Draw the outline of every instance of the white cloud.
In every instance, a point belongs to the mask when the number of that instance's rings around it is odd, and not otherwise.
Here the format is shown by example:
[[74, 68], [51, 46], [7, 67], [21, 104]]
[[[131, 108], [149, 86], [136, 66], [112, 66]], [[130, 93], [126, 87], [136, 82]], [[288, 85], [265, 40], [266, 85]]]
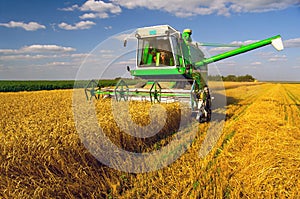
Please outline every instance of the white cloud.
[[260, 51], [256, 52], [256, 54], [257, 55], [265, 59], [267, 59], [275, 55], [275, 53], [273, 52], [267, 52]]
[[15, 54], [11, 55], [4, 55], [0, 56], [0, 60], [4, 61], [7, 60], [5, 61], [13, 60], [11, 61], [22, 60], [37, 60], [50, 59], [67, 58], [72, 58], [76, 59], [81, 60], [85, 57], [84, 55], [80, 56], [78, 54], [78, 56], [71, 54], [72, 55], [68, 54]]
[[231, 6], [230, 4], [230, 9], [234, 12], [266, 12], [274, 10], [279, 10], [284, 9], [292, 5], [296, 5], [297, 3], [299, 6], [299, 0], [283, 0], [279, 1], [269, 0], [261, 0], [243, 1], [235, 0]]
[[117, 64], [122, 66], [127, 65], [135, 65], [136, 63], [136, 59], [134, 58], [135, 59], [130, 59], [121, 61], [116, 63]]
[[[40, 55], [39, 53], [39, 55], [23, 54], [18, 54], [16, 55], [8, 55], [0, 56], [0, 60], [7, 60], [5, 61], [12, 60], [14, 61], [19, 60], [35, 60], [49, 58], [51, 57], [45, 55]], [[52, 57], [54, 56], [50, 56]]]
[[21, 47], [21, 51], [26, 52], [71, 52], [77, 50], [75, 49], [70, 47], [66, 47], [55, 45], [33, 45], [29, 46], [26, 46], [22, 48]]
[[294, 39], [284, 40], [283, 43], [285, 48], [295, 48], [300, 47], [300, 38], [296, 38]]
[[35, 66], [46, 67], [53, 66], [72, 66], [77, 67], [81, 65], [84, 59], [87, 55], [88, 54], [77, 54], [63, 53], [51, 54], [53, 53], [47, 54], [31, 54], [27, 53], [29, 54], [22, 54], [4, 55], [0, 55], [0, 60], [7, 66], [8, 63], [11, 64], [17, 63], [16, 66], [20, 67], [18, 63], [28, 63], [21, 66], [23, 66], [30, 67], [34, 65]]
[[86, 53], [82, 53], [78, 54], [72, 54], [71, 57], [74, 58], [84, 58], [88, 56], [90, 54]]
[[108, 26], [104, 27], [104, 29], [108, 30], [112, 29], [112, 26]]
[[12, 49], [0, 49], [0, 53], [5, 54], [11, 54], [16, 52], [16, 50]]
[[228, 66], [232, 67], [237, 65], [237, 62], [233, 60], [228, 61], [230, 60], [222, 60], [217, 63], [224, 66]]
[[106, 3], [102, 1], [87, 0], [81, 7], [78, 8], [82, 11], [92, 11], [98, 13], [106, 13], [108, 12], [113, 14], [117, 14], [121, 12], [121, 8], [119, 6], [112, 3]]
[[113, 50], [109, 50], [106, 49], [98, 51], [102, 54], [111, 54], [115, 52]]
[[231, 44], [239, 46], [246, 45], [250, 45], [248, 44], [254, 43], [260, 40], [247, 40], [245, 41], [235, 41], [231, 42]]
[[78, 18], [85, 19], [89, 19], [100, 18], [104, 19], [105, 18], [109, 18], [109, 15], [106, 13], [95, 13], [97, 14], [93, 13], [87, 13], [83, 15]]
[[209, 53], [215, 54], [216, 53], [221, 53], [232, 50], [234, 48], [226, 47], [217, 47], [215, 48], [209, 49]]
[[273, 51], [271, 52], [257, 52], [256, 55], [260, 57], [264, 60], [266, 60], [270, 62], [286, 61], [288, 60], [286, 55], [282, 54], [278, 54], [278, 53]]
[[250, 64], [254, 66], [261, 65], [262, 65], [262, 63], [258, 61], [257, 62], [253, 62]]
[[55, 45], [46, 45], [34, 44], [36, 45], [25, 46], [19, 49], [0, 49], [0, 53], [3, 54], [16, 54], [33, 53], [64, 53], [76, 51], [76, 49], [71, 47], [66, 47]]
[[65, 11], [70, 11], [79, 10], [87, 13], [84, 14], [80, 16], [81, 19], [85, 19], [102, 18], [109, 18], [110, 16], [110, 14], [118, 14], [122, 12], [121, 7], [118, 5], [111, 3], [107, 3], [103, 1], [99, 0], [99, 1], [92, 0], [88, 0], [81, 6], [79, 6], [76, 4], [70, 7], [59, 9]]
[[59, 61], [61, 62], [57, 61], [59, 62], [49, 62], [44, 65], [49, 67], [56, 66], [72, 66], [75, 64], [71, 62], [65, 62]]
[[88, 13], [84, 14], [78, 18], [84, 19], [88, 19], [91, 18], [89, 19], [97, 18], [96, 14], [92, 13]]
[[21, 22], [11, 21], [7, 23], [0, 23], [0, 26], [2, 26], [10, 28], [22, 28], [26, 30], [27, 31], [35, 31], [39, 29], [43, 29], [47, 28], [45, 26], [40, 24], [36, 22], [30, 22], [26, 24], [27, 23]]
[[94, 24], [95, 26], [95, 23], [91, 21], [81, 21], [75, 24], [76, 25], [71, 25], [64, 22], [63, 22], [58, 25], [61, 29], [70, 30], [86, 29], [90, 29]]
[[286, 55], [274, 55], [274, 56], [269, 58], [268, 61], [271, 62], [286, 61], [287, 61], [287, 59]]
[[70, 6], [72, 7], [64, 8], [60, 8], [57, 10], [66, 11], [73, 11], [79, 8], [80, 7], [76, 4], [74, 5]]
[[146, 0], [130, 0], [132, 1], [124, 0], [111, 0], [111, 2], [117, 5], [131, 9], [139, 7], [147, 8], [153, 10], [160, 10], [168, 12], [173, 14], [179, 17], [188, 17], [198, 15], [206, 15], [215, 14], [219, 15], [228, 16], [233, 13], [250, 12], [264, 12], [283, 9], [295, 4], [299, 4], [299, 0], [284, 0], [280, 1], [268, 0], [254, 0], [250, 1], [230, 0], [201, 0], [203, 1], [195, 0], [189, 0], [188, 2], [183, 0], [166, 0], [162, 1], [158, 0], [154, 0], [150, 3]]

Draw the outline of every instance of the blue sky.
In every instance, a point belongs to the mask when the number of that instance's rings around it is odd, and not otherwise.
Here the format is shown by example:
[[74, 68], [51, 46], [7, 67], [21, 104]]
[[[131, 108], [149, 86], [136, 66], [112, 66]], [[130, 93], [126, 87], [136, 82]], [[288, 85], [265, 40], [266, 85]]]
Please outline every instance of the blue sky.
[[[220, 74], [225, 75], [231, 74], [238, 75], [250, 74], [260, 80], [291, 81], [300, 81], [300, 25], [299, 21], [300, 15], [300, 0], [284, 0], [280, 1], [264, 0], [245, 1], [231, 0], [191, 1], [175, 0], [154, 1], [136, 0], [115, 0], [105, 1], [83, 0], [66, 1], [14, 0], [0, 0], [0, 79], [75, 79], [82, 66], [87, 62], [94, 63], [93, 57], [104, 55], [108, 58], [108, 52], [112, 54], [111, 59], [115, 59], [122, 45], [117, 43], [111, 42], [112, 36], [120, 35], [125, 32], [129, 32], [139, 27], [163, 24], [168, 24], [180, 31], [186, 28], [193, 29], [193, 41], [220, 43], [245, 43], [263, 39], [280, 34], [286, 48], [282, 51], [278, 52], [270, 46], [265, 47], [215, 63]], [[223, 51], [219, 48], [205, 48], [206, 54], [213, 55]], [[132, 60], [127, 63], [119, 58], [119, 64], [125, 65], [114, 70], [126, 70], [126, 64], [135, 65]], [[104, 65], [109, 63], [109, 58], [106, 63], [97, 64], [98, 70], [103, 70]], [[91, 71], [91, 73], [99, 74], [99, 71]], [[119, 75], [111, 69], [112, 74]]]

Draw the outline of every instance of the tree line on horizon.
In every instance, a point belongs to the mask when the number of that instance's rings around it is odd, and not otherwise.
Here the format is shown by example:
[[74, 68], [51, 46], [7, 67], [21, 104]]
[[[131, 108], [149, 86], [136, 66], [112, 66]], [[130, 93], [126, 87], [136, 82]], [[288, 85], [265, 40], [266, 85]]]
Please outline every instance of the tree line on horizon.
[[241, 82], [253, 82], [257, 80], [252, 76], [248, 74], [245, 75], [239, 76], [233, 75], [229, 75], [225, 76], [215, 75], [216, 76], [209, 75], [208, 78], [210, 81], [224, 81]]

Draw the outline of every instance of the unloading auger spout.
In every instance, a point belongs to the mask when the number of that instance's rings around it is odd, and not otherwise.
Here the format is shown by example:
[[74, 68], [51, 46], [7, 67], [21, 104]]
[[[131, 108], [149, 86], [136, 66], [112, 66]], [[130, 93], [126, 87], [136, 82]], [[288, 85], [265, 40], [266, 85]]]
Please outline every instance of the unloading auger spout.
[[195, 66], [198, 67], [202, 66], [215, 62], [243, 53], [271, 44], [276, 50], [280, 51], [284, 49], [281, 37], [280, 35], [276, 35], [278, 36], [271, 37], [267, 39], [262, 40], [248, 45], [242, 46], [236, 49], [220, 54], [213, 56], [209, 58], [204, 58], [204, 59], [200, 61], [195, 63]]

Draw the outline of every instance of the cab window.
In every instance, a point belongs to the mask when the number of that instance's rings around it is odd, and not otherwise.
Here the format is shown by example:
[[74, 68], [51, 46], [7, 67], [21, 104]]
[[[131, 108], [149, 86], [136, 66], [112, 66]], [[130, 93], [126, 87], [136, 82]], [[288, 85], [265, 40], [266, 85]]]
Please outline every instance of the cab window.
[[174, 60], [171, 46], [170, 41], [168, 37], [150, 37], [152, 38], [147, 38], [139, 39], [138, 44], [138, 50], [137, 61], [138, 61], [137, 65], [142, 67], [147, 66], [174, 66]]

